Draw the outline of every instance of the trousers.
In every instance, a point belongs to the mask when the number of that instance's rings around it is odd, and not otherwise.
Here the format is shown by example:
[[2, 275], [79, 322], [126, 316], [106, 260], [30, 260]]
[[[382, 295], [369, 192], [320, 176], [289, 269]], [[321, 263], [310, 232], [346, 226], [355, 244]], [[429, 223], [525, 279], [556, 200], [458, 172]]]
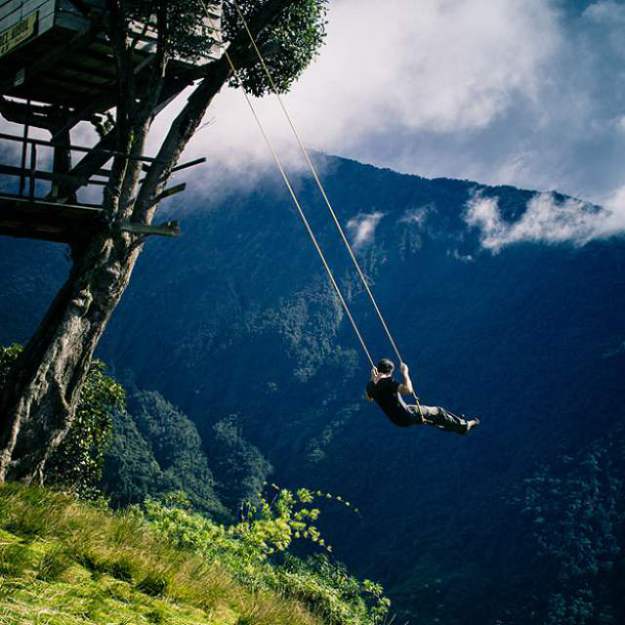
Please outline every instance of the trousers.
[[434, 406], [420, 405], [421, 413], [417, 405], [408, 405], [407, 408], [414, 418], [414, 422], [410, 425], [422, 425], [420, 413], [422, 414], [426, 425], [430, 425], [439, 429], [460, 434], [466, 434], [468, 430], [468, 422], [463, 418], [459, 417], [439, 406]]

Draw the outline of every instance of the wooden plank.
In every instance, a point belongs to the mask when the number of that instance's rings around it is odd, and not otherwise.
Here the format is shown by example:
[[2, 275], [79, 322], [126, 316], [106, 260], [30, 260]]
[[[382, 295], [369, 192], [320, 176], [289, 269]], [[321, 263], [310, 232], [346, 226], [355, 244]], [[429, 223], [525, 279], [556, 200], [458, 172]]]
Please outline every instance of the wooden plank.
[[97, 96], [102, 93], [104, 89], [112, 86], [112, 81], [110, 75], [103, 74], [97, 70], [78, 67], [71, 63], [64, 62], [63, 65], [59, 65], [52, 74], [46, 77], [46, 82], [53, 81], [59, 83], [64, 83], [73, 91], [88, 92]]
[[98, 63], [102, 65], [110, 66], [115, 64], [115, 59], [110, 48], [103, 46], [96, 42], [92, 42], [88, 47], [81, 51], [81, 57], [80, 61]]
[[[77, 177], [62, 173], [56, 173], [40, 170], [33, 168], [31, 163], [31, 168], [28, 172], [28, 176], [43, 180], [55, 182], [66, 182], [73, 183], [80, 182], [84, 184], [92, 184], [101, 186], [105, 186], [108, 182], [104, 181], [96, 180], [83, 181]], [[0, 164], [0, 173], [10, 176], [18, 177], [24, 175], [25, 170], [20, 167], [18, 167]]]
[[36, 179], [37, 156], [36, 145], [31, 144], [30, 160], [29, 181], [29, 195], [30, 199], [34, 199]]
[[25, 207], [29, 205], [36, 206], [41, 206], [52, 207], [62, 209], [68, 209], [80, 212], [86, 215], [96, 215], [104, 212], [103, 206], [90, 204], [73, 204], [56, 202], [42, 199], [34, 199], [24, 198], [8, 194], [0, 194], [0, 201], [19, 204]]
[[27, 40], [33, 37], [36, 31], [37, 21], [37, 14], [35, 13], [17, 22], [12, 26], [6, 28], [0, 35], [0, 57], [4, 56], [23, 43]]
[[54, 3], [54, 0], [9, 0], [4, 2], [0, 8], [0, 17], [11, 13], [20, 11], [25, 12], [31, 11], [34, 5], [35, 9], [39, 6], [51, 1]]
[[78, 32], [84, 30], [90, 24], [90, 20], [80, 14], [63, 11], [57, 11], [55, 14], [55, 25], [70, 31]]
[[19, 19], [40, 8], [50, 4], [54, 7], [56, 4], [55, 0], [10, 0], [0, 7], [0, 18], [4, 19], [8, 16]]
[[61, 71], [61, 75], [72, 75], [78, 77], [82, 80], [96, 80], [98, 85], [109, 85], [115, 78], [115, 69], [111, 67], [109, 72], [104, 71], [105, 67], [95, 62], [91, 66], [85, 63], [84, 57], [73, 59], [65, 60]]
[[[32, 84], [28, 87], [33, 93], [37, 92], [39, 88], [55, 94], [52, 103], [66, 103], [73, 106], [78, 101], [83, 102], [87, 100], [96, 98], [108, 94], [108, 86], [104, 84], [97, 85], [93, 83], [82, 82], [74, 79], [70, 76], [64, 77], [56, 73], [51, 73], [41, 78], [40, 84], [36, 86]], [[37, 99], [33, 94], [32, 99]]]
[[88, 5], [84, 0], [59, 0], [58, 6], [60, 10], [70, 11], [74, 10], [87, 17], [93, 8]]
[[9, 236], [30, 238], [67, 243], [82, 240], [91, 233], [106, 226], [103, 219], [104, 212], [102, 207], [94, 207], [87, 205], [72, 205], [21, 198], [9, 195], [0, 195], [0, 234]]
[[139, 224], [128, 222], [122, 223], [121, 230], [132, 233], [151, 236], [155, 235], [159, 236], [176, 237], [180, 235], [181, 230], [177, 221], [169, 221], [164, 223], [156, 225], [151, 225]]
[[186, 183], [182, 183], [177, 185], [176, 185], [165, 190], [157, 196], [154, 203], [157, 203], [165, 199], [181, 192], [185, 191], [186, 187]]
[[8, 11], [0, 15], [0, 33], [12, 27], [25, 18], [31, 15], [39, 15], [39, 19], [44, 16], [54, 14], [55, 6], [55, 0], [28, 0], [30, 1], [19, 3], [14, 10]]
[[[66, 45], [49, 52], [45, 57], [40, 59], [36, 62], [21, 70], [24, 73], [23, 82], [46, 71], [60, 61], [64, 56], [73, 52], [78, 48], [92, 40], [95, 34], [96, 25], [92, 23], [89, 27], [73, 36]], [[15, 79], [0, 82], [0, 92], [3, 92], [15, 84]]]
[[[90, 148], [82, 146], [70, 145], [58, 145], [46, 140], [31, 138], [29, 138], [25, 141], [28, 143], [53, 147], [86, 153], [99, 152], [110, 154], [111, 156], [118, 155], [124, 156], [130, 160], [136, 160], [146, 162], [163, 162], [156, 158], [144, 156], [135, 157], [131, 155], [125, 155], [118, 151], [114, 150], [106, 149]], [[24, 138], [19, 136], [6, 133], [0, 133], [0, 139], [4, 139], [15, 142], [24, 143]]]
[[[171, 172], [172, 174], [183, 170], [197, 165], [206, 162], [207, 158], [205, 157], [201, 157], [196, 159], [195, 159], [176, 166], [172, 168]], [[144, 172], [149, 172], [150, 168], [149, 166], [144, 164], [142, 168]]]

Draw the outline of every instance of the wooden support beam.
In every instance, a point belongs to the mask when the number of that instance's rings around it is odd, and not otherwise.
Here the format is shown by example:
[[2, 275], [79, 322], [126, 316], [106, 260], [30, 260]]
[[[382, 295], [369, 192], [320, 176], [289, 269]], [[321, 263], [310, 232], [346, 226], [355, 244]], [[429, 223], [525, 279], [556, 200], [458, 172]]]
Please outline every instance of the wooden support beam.
[[0, 234], [15, 237], [21, 237], [66, 243], [71, 244], [75, 242], [83, 241], [94, 233], [107, 227], [102, 207], [74, 204], [67, 204], [7, 195], [0, 195]]
[[0, 174], [4, 174], [10, 176], [22, 177], [25, 173], [27, 177], [55, 182], [74, 183], [81, 183], [81, 186], [91, 184], [102, 186], [106, 185], [107, 181], [95, 180], [83, 180], [71, 175], [59, 172], [51, 172], [33, 169], [32, 162], [30, 170], [24, 170], [18, 167], [0, 164]]
[[50, 119], [55, 113], [56, 107], [36, 105], [32, 104], [28, 107], [27, 103], [9, 100], [4, 97], [0, 97], [0, 114], [8, 121], [24, 125], [27, 123], [31, 126], [40, 128], [49, 129], [50, 125]]
[[157, 196], [157, 201], [161, 201], [165, 199], [178, 193], [183, 192], [186, 188], [186, 183], [182, 183], [177, 185], [176, 185], [165, 190]]
[[[153, 199], [150, 203], [148, 207], [149, 209], [165, 199], [183, 191], [186, 189], [186, 183], [182, 183], [166, 189]], [[129, 204], [134, 205], [136, 201], [136, 198], [133, 198]]]
[[[171, 173], [175, 173], [180, 171], [197, 165], [206, 162], [207, 158], [206, 157], [202, 157], [176, 166], [171, 170]], [[142, 167], [144, 172], [148, 172], [150, 168], [149, 166], [144, 164]]]
[[36, 145], [31, 144], [30, 160], [29, 181], [29, 197], [31, 200], [34, 198], [35, 192], [36, 179], [37, 157]]
[[[109, 158], [106, 152], [111, 150], [115, 143], [115, 130], [111, 129], [99, 142], [95, 147], [87, 151], [88, 152], [72, 169], [70, 173], [80, 178], [90, 178], [98, 170], [104, 166]], [[184, 79], [178, 75], [173, 75], [168, 77], [162, 91], [158, 106], [154, 109], [154, 114], [158, 114], [162, 109], [191, 83], [186, 77], [186, 72]], [[76, 191], [80, 186], [75, 186], [71, 191]], [[74, 121], [71, 119], [68, 125]], [[152, 162], [158, 162], [156, 158]]]
[[140, 224], [128, 222], [123, 223], [121, 227], [122, 231], [149, 236], [157, 235], [155, 236], [178, 237], [181, 231], [177, 221], [169, 221], [161, 224], [153, 225]]
[[23, 85], [27, 81], [46, 71], [62, 60], [65, 56], [69, 55], [76, 49], [86, 45], [95, 38], [97, 31], [100, 26], [100, 20], [94, 20], [87, 28], [79, 32], [70, 39], [66, 46], [62, 46], [35, 62], [30, 64], [27, 68], [21, 68], [9, 79], [0, 82], [0, 94], [3, 94], [15, 87]]
[[23, 143], [25, 142], [41, 146], [56, 147], [73, 151], [90, 154], [96, 152], [101, 152], [110, 155], [110, 157], [117, 156], [121, 156], [131, 160], [135, 160], [149, 163], [160, 162], [164, 162], [152, 157], [144, 156], [135, 156], [106, 148], [99, 148], [96, 146], [90, 148], [88, 147], [73, 145], [61, 145], [48, 141], [40, 139], [20, 137], [15, 135], [0, 133], [0, 139], [5, 139], [11, 141]]
[[31, 199], [8, 194], [0, 194], [0, 202], [12, 202], [17, 204], [39, 206], [53, 207], [63, 209], [69, 209], [86, 213], [101, 214], [105, 211], [101, 205], [91, 204], [62, 203], [43, 199]]
[[153, 206], [159, 203], [165, 199], [183, 191], [186, 189], [186, 183], [182, 183], [166, 189], [162, 192], [152, 201], [151, 206]]
[[22, 172], [20, 175], [19, 190], [19, 194], [23, 195], [25, 187], [25, 177], [24, 172], [26, 168], [27, 150], [27, 144], [29, 132], [29, 111], [31, 102], [29, 99], [26, 104], [26, 116], [24, 124], [23, 133], [21, 140], [22, 145], [21, 164], [21, 168]]
[[89, 17], [94, 8], [88, 5], [82, 0], [69, 0], [85, 17]]

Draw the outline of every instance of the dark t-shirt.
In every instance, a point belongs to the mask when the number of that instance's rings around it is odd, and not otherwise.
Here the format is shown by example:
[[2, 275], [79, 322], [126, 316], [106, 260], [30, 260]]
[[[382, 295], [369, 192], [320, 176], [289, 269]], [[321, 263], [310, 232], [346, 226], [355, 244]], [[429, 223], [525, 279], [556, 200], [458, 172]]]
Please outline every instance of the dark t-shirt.
[[401, 427], [405, 427], [414, 423], [414, 417], [407, 407], [398, 390], [400, 383], [389, 377], [380, 379], [376, 385], [372, 380], [367, 384], [366, 391], [369, 397], [375, 400], [375, 401], [394, 424]]

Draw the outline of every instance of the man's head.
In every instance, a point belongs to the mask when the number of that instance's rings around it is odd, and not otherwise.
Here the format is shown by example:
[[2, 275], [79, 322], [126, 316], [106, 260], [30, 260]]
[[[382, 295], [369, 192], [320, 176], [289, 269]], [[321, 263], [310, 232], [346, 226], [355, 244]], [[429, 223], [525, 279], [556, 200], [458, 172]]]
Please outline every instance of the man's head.
[[390, 375], [393, 373], [395, 366], [391, 360], [387, 358], [382, 358], [378, 363], [376, 367], [379, 373], [385, 375]]

